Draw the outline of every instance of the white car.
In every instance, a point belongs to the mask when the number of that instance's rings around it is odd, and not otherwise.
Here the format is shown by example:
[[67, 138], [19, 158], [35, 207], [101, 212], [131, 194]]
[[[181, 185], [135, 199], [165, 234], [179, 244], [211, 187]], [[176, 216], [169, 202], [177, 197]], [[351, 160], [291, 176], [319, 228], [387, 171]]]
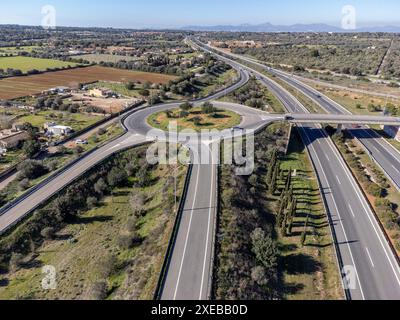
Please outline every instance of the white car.
[[88, 143], [88, 141], [87, 140], [83, 140], [79, 139], [74, 142], [78, 145], [87, 145]]

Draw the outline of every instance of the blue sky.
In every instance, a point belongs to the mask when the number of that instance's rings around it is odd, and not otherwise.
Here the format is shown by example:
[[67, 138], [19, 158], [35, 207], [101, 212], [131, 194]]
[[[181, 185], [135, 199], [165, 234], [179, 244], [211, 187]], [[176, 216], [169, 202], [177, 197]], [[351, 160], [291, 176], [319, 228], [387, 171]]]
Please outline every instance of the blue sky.
[[0, 9], [0, 24], [16, 24], [39, 25], [42, 19], [41, 8], [45, 5], [53, 5], [57, 11], [57, 24], [64, 26], [90, 26], [136, 28], [164, 28], [194, 25], [235, 24], [249, 23], [254, 24], [269, 22], [276, 24], [315, 23], [324, 23], [339, 26], [342, 18], [342, 6], [351, 4], [357, 9], [357, 21], [359, 26], [400, 25], [400, 1], [395, 0], [271, 0], [131, 0], [15, 0], [7, 2], [3, 0]]

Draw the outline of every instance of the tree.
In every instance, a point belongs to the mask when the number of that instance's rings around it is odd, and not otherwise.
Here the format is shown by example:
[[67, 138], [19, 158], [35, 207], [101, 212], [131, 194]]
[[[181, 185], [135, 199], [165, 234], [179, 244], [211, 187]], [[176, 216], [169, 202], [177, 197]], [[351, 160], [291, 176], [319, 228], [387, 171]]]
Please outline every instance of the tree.
[[294, 197], [292, 202], [291, 205], [289, 213], [287, 220], [288, 220], [288, 224], [287, 231], [288, 235], [290, 235], [292, 234], [292, 230], [293, 226], [294, 218], [296, 216], [297, 204], [297, 199], [298, 198]]
[[26, 179], [21, 180], [18, 186], [20, 191], [24, 191], [28, 189], [29, 189], [30, 185], [29, 179], [25, 178]]
[[270, 192], [273, 196], [274, 195], [276, 191], [278, 175], [279, 175], [280, 165], [278, 161], [275, 166], [275, 168], [272, 177], [269, 187]]
[[178, 107], [183, 111], [188, 112], [193, 108], [193, 105], [191, 103], [187, 102], [183, 103]]
[[150, 96], [148, 100], [149, 105], [154, 105], [161, 102], [161, 101], [160, 97], [156, 94], [154, 94]]
[[17, 166], [18, 172], [19, 170], [18, 179], [21, 181], [25, 179], [29, 179], [30, 180], [38, 178], [42, 176], [47, 173], [48, 173], [48, 169], [41, 161], [31, 160], [27, 160]]
[[117, 168], [113, 168], [109, 173], [107, 177], [107, 180], [110, 187], [114, 188], [120, 186], [122, 186], [126, 181], [128, 177], [126, 172]]
[[135, 85], [134, 82], [127, 82], [125, 86], [127, 90], [133, 90], [135, 89]]
[[146, 89], [141, 89], [140, 91], [139, 89], [139, 94], [144, 97], [146, 97], [150, 96], [150, 91]]
[[94, 188], [95, 192], [101, 196], [105, 196], [104, 195], [108, 190], [108, 186], [104, 180], [105, 179], [101, 178], [95, 183]]
[[35, 155], [41, 150], [41, 146], [39, 142], [36, 140], [31, 139], [26, 141], [25, 141], [23, 145], [22, 150], [24, 153], [28, 158], [32, 158]]
[[23, 256], [22, 254], [18, 253], [12, 253], [9, 263], [10, 268], [12, 272], [15, 272], [22, 266], [24, 257]]
[[76, 156], [80, 156], [85, 150], [82, 146], [79, 145], [75, 147], [73, 151]]
[[267, 271], [274, 270], [277, 266], [277, 248], [275, 243], [271, 236], [265, 234], [265, 233], [261, 228], [257, 228], [251, 233], [252, 247], [252, 251], [255, 255], [258, 262], [262, 264], [266, 269]]
[[251, 274], [252, 280], [261, 286], [264, 286], [268, 284], [268, 280], [266, 276], [266, 271], [264, 267], [260, 266], [257, 266], [252, 269]]
[[270, 162], [269, 163], [267, 175], [267, 179], [266, 181], [268, 187], [271, 183], [272, 178], [274, 173], [275, 167], [277, 161], [278, 155], [277, 149], [275, 148], [274, 148], [272, 153]]
[[44, 228], [41, 232], [41, 236], [47, 240], [51, 240], [54, 239], [55, 233], [55, 229], [51, 227], [48, 227]]
[[307, 235], [307, 231], [309, 220], [309, 216], [307, 216], [306, 221], [304, 227], [304, 229], [301, 236], [301, 245], [304, 246], [306, 242]]
[[213, 104], [209, 102], [205, 102], [204, 104], [203, 102], [202, 109], [202, 113], [206, 114], [210, 114], [215, 113], [217, 109], [213, 106]]
[[98, 205], [98, 199], [95, 197], [88, 197], [86, 203], [88, 208], [91, 209], [92, 209]]
[[193, 118], [192, 119], [193, 123], [197, 126], [199, 126], [201, 124], [202, 118], [197, 116]]
[[88, 299], [95, 300], [104, 300], [107, 296], [107, 292], [108, 286], [106, 281], [105, 280], [101, 280], [93, 283], [91, 287], [89, 288], [88, 293]]
[[143, 89], [147, 90], [150, 89], [151, 86], [151, 82], [147, 81], [143, 84]]

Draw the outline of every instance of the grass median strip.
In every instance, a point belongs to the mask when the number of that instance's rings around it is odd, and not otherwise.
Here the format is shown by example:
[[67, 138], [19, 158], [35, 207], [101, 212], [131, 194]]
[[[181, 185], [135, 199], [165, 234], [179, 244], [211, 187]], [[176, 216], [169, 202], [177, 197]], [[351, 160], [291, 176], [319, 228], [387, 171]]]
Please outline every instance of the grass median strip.
[[[243, 300], [250, 299], [327, 300], [344, 299], [328, 218], [325, 212], [312, 166], [299, 136], [295, 133], [290, 144], [288, 155], [284, 155], [286, 144], [287, 127], [275, 123], [256, 137], [256, 169], [250, 177], [236, 176], [231, 166], [223, 165], [220, 170], [220, 189], [221, 199], [220, 220], [218, 226], [214, 294], [217, 299], [236, 299]], [[280, 202], [289, 175], [291, 178], [291, 199], [298, 198], [292, 218], [288, 218], [283, 232], [281, 227]], [[279, 161], [273, 164], [274, 154], [278, 154]], [[274, 171], [275, 178], [269, 177], [270, 170]], [[272, 179], [274, 183], [267, 184]]]

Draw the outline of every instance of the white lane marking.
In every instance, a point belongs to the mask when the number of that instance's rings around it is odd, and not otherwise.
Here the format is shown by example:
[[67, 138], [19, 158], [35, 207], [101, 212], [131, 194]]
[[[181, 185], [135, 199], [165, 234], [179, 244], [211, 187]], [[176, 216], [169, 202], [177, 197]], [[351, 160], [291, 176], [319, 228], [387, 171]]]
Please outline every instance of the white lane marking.
[[349, 203], [349, 208], [353, 217], [355, 218], [355, 215], [353, 210], [350, 204]]
[[337, 174], [336, 177], [336, 178], [339, 184], [340, 186], [341, 184], [341, 182]]
[[120, 143], [108, 149], [109, 150], [111, 150], [117, 148], [122, 144]]
[[[347, 235], [347, 234], [344, 227], [340, 212], [339, 212], [337, 204], [334, 196], [332, 192], [330, 195], [334, 204], [339, 220], [339, 222], [343, 231], [343, 234], [345, 238], [346, 243], [355, 272], [361, 295], [363, 300], [365, 300], [365, 296], [363, 291], [358, 272], [357, 268], [351, 249]], [[306, 130], [305, 131], [303, 127], [303, 132], [304, 132], [310, 146], [314, 153], [323, 175], [328, 189], [332, 189], [327, 178], [326, 174], [318, 155], [316, 152], [315, 148], [310, 144], [310, 139]]]
[[375, 266], [371, 255], [368, 248], [366, 248], [366, 251], [369, 258], [371, 262], [373, 268], [375, 268]]
[[392, 167], [396, 172], [400, 174], [400, 170], [398, 168], [393, 165], [392, 166]]
[[180, 282], [181, 275], [185, 258], [188, 243], [189, 237], [190, 232], [192, 224], [193, 214], [194, 209], [197, 197], [199, 175], [200, 173], [200, 167], [198, 167], [198, 171], [197, 174], [195, 191], [193, 201], [190, 217], [189, 225], [186, 237], [186, 239], [183, 254], [179, 271], [173, 300], [176, 300], [176, 298]]
[[[202, 295], [204, 284], [205, 275], [206, 265], [208, 250], [208, 245], [210, 233], [210, 228], [212, 209], [212, 205], [213, 195], [211, 191], [210, 196], [210, 202], [208, 220], [207, 234], [206, 241], [205, 254], [203, 263], [203, 267], [201, 284], [199, 300], [202, 300]], [[212, 163], [212, 169], [211, 184], [210, 191], [214, 190], [213, 189], [214, 179], [214, 173], [215, 167]], [[212, 158], [212, 153], [211, 156]]]
[[[363, 129], [364, 132], [368, 134], [371, 138], [375, 139], [375, 141], [391, 155], [394, 157], [397, 162], [400, 162], [399, 157], [399, 151], [389, 143], [386, 139], [379, 135], [374, 131], [373, 130], [374, 136], [371, 132], [372, 129], [366, 130], [367, 129]], [[385, 143], [380, 143], [383, 142]]]
[[[377, 222], [375, 217], [372, 212], [368, 207], [367, 201], [361, 193], [360, 189], [356, 187], [356, 183], [354, 178], [352, 178], [351, 174], [339, 152], [336, 148], [331, 140], [329, 140], [328, 144], [338, 159], [347, 176], [361, 203], [373, 228], [376, 235], [385, 253], [386, 257], [388, 261], [394, 274], [398, 284], [400, 287], [400, 279], [398, 274], [399, 270], [398, 264], [396, 269], [388, 252], [387, 247], [386, 248], [382, 239], [383, 235], [379, 233], [376, 226]], [[321, 129], [325, 137], [327, 137], [326, 133]]]

